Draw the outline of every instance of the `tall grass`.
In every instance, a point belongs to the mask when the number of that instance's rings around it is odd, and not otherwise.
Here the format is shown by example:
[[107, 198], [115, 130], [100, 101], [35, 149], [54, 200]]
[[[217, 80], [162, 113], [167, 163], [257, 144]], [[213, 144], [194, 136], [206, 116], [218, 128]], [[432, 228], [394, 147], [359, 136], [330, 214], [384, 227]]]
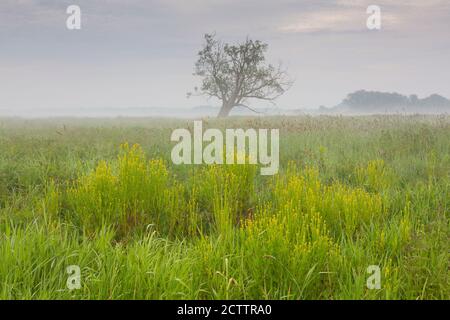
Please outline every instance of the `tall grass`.
[[[167, 142], [171, 128], [186, 124], [169, 121], [146, 124], [139, 120], [97, 122], [66, 120], [64, 126], [54, 122], [33, 121], [25, 124], [17, 120], [4, 124], [0, 144], [0, 298], [5, 299], [408, 299], [450, 299], [449, 270], [449, 182], [449, 118], [419, 117], [307, 118], [279, 118], [237, 119], [226, 123], [214, 121], [206, 125], [222, 127], [281, 127], [281, 171], [277, 177], [261, 177], [255, 165], [173, 166], [167, 157], [169, 146]], [[81, 289], [71, 291], [66, 287], [68, 265], [78, 265], [81, 269]], [[381, 290], [369, 290], [366, 285], [369, 265], [378, 265], [381, 270]]]

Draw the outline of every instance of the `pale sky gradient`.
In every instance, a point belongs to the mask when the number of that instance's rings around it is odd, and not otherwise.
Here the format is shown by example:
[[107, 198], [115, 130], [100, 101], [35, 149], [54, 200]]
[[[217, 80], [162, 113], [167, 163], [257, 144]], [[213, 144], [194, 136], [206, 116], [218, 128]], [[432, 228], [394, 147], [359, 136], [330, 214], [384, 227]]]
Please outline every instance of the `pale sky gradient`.
[[[186, 107], [217, 103], [199, 97], [187, 99], [186, 95], [199, 81], [192, 73], [196, 55], [202, 45], [204, 32], [214, 32], [224, 41], [242, 41], [247, 35], [269, 43], [269, 60], [274, 63], [283, 62], [296, 82], [289, 92], [278, 100], [278, 106], [285, 108], [312, 108], [320, 105], [333, 106], [341, 101], [347, 93], [361, 89], [398, 92], [404, 94], [417, 94], [422, 97], [436, 92], [450, 98], [450, 0], [370, 0], [303, 1], [299, 0], [126, 0], [0, 0], [0, 109], [43, 108], [67, 108]], [[82, 31], [70, 31], [66, 29], [66, 7], [72, 4], [80, 5], [82, 12]], [[382, 31], [371, 31], [366, 29], [367, 5], [379, 5], [382, 10]]]

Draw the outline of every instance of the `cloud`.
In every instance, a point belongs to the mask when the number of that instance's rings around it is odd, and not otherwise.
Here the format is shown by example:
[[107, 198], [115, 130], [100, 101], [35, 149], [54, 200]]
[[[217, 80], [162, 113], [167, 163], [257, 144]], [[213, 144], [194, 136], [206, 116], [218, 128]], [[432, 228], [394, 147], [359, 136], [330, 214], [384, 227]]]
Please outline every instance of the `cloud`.
[[5, 29], [10, 33], [15, 31], [36, 32], [36, 27], [42, 28], [49, 27], [54, 30], [65, 18], [65, 8], [70, 4], [80, 4], [85, 18], [85, 25], [91, 33], [101, 33], [113, 31], [118, 34], [129, 34], [134, 30], [145, 30], [151, 37], [158, 38], [158, 32], [164, 31], [166, 37], [170, 36], [186, 38], [186, 33], [201, 33], [215, 30], [225, 35], [248, 34], [264, 35], [271, 37], [287, 33], [312, 33], [323, 32], [330, 33], [357, 32], [364, 31], [367, 17], [366, 9], [369, 5], [376, 4], [382, 8], [383, 26], [385, 30], [426, 29], [431, 25], [441, 28], [449, 25], [448, 16], [450, 0], [398, 0], [394, 1], [380, 0], [337, 0], [333, 1], [311, 0], [280, 0], [275, 3], [269, 0], [129, 0], [125, 2], [120, 0], [3, 0], [0, 3], [0, 34], [5, 34]]
[[[278, 30], [284, 33], [298, 33], [303, 34], [323, 32], [324, 33], [335, 33], [358, 32], [367, 31], [366, 25], [366, 21], [369, 16], [366, 11], [369, 5], [374, 4], [374, 1], [361, 0], [337, 0], [326, 5], [318, 6], [312, 10], [295, 14], [291, 14], [284, 23], [278, 26]], [[375, 3], [381, 8], [382, 28], [388, 31], [410, 31], [411, 33], [421, 29], [426, 29], [430, 24], [435, 25], [441, 25], [441, 30], [448, 26], [448, 13], [450, 9], [450, 1], [435, 0], [427, 1], [406, 0], [392, 1], [380, 0]]]
[[328, 11], [322, 10], [317, 12], [313, 12], [301, 14], [294, 18], [295, 22], [291, 22], [281, 26], [279, 30], [283, 32], [292, 33], [304, 33], [327, 32], [342, 32], [359, 31], [365, 27], [364, 20], [361, 13], [355, 10], [350, 10], [340, 10]]

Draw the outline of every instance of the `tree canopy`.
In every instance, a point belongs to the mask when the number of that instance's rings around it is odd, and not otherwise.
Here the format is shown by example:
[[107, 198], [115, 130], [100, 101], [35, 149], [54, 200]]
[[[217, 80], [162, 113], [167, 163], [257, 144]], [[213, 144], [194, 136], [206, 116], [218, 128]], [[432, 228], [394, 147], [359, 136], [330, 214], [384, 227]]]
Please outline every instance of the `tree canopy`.
[[265, 55], [268, 48], [268, 45], [258, 40], [252, 40], [248, 38], [242, 43], [236, 45], [232, 44], [224, 43], [216, 39], [214, 34], [206, 34], [204, 47], [198, 54], [198, 59], [195, 65], [195, 75], [202, 77], [202, 83], [200, 88], [195, 90], [201, 94], [219, 99], [223, 104], [219, 113], [219, 117], [226, 117], [235, 106], [242, 106], [252, 110], [248, 105], [249, 101], [253, 99], [262, 100], [272, 102], [290, 88], [292, 81], [288, 79], [286, 72], [282, 70], [281, 65], [277, 67], [266, 63]]

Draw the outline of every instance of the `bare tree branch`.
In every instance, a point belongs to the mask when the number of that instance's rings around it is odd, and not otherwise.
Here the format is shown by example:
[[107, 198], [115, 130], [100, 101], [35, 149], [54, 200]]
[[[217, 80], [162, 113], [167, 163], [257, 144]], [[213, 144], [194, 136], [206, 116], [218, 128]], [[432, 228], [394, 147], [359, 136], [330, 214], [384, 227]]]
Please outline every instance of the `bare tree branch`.
[[240, 106], [246, 108], [255, 113], [260, 114], [267, 114], [264, 112], [258, 111], [249, 107], [249, 106], [242, 104], [238, 104], [234, 106]]

